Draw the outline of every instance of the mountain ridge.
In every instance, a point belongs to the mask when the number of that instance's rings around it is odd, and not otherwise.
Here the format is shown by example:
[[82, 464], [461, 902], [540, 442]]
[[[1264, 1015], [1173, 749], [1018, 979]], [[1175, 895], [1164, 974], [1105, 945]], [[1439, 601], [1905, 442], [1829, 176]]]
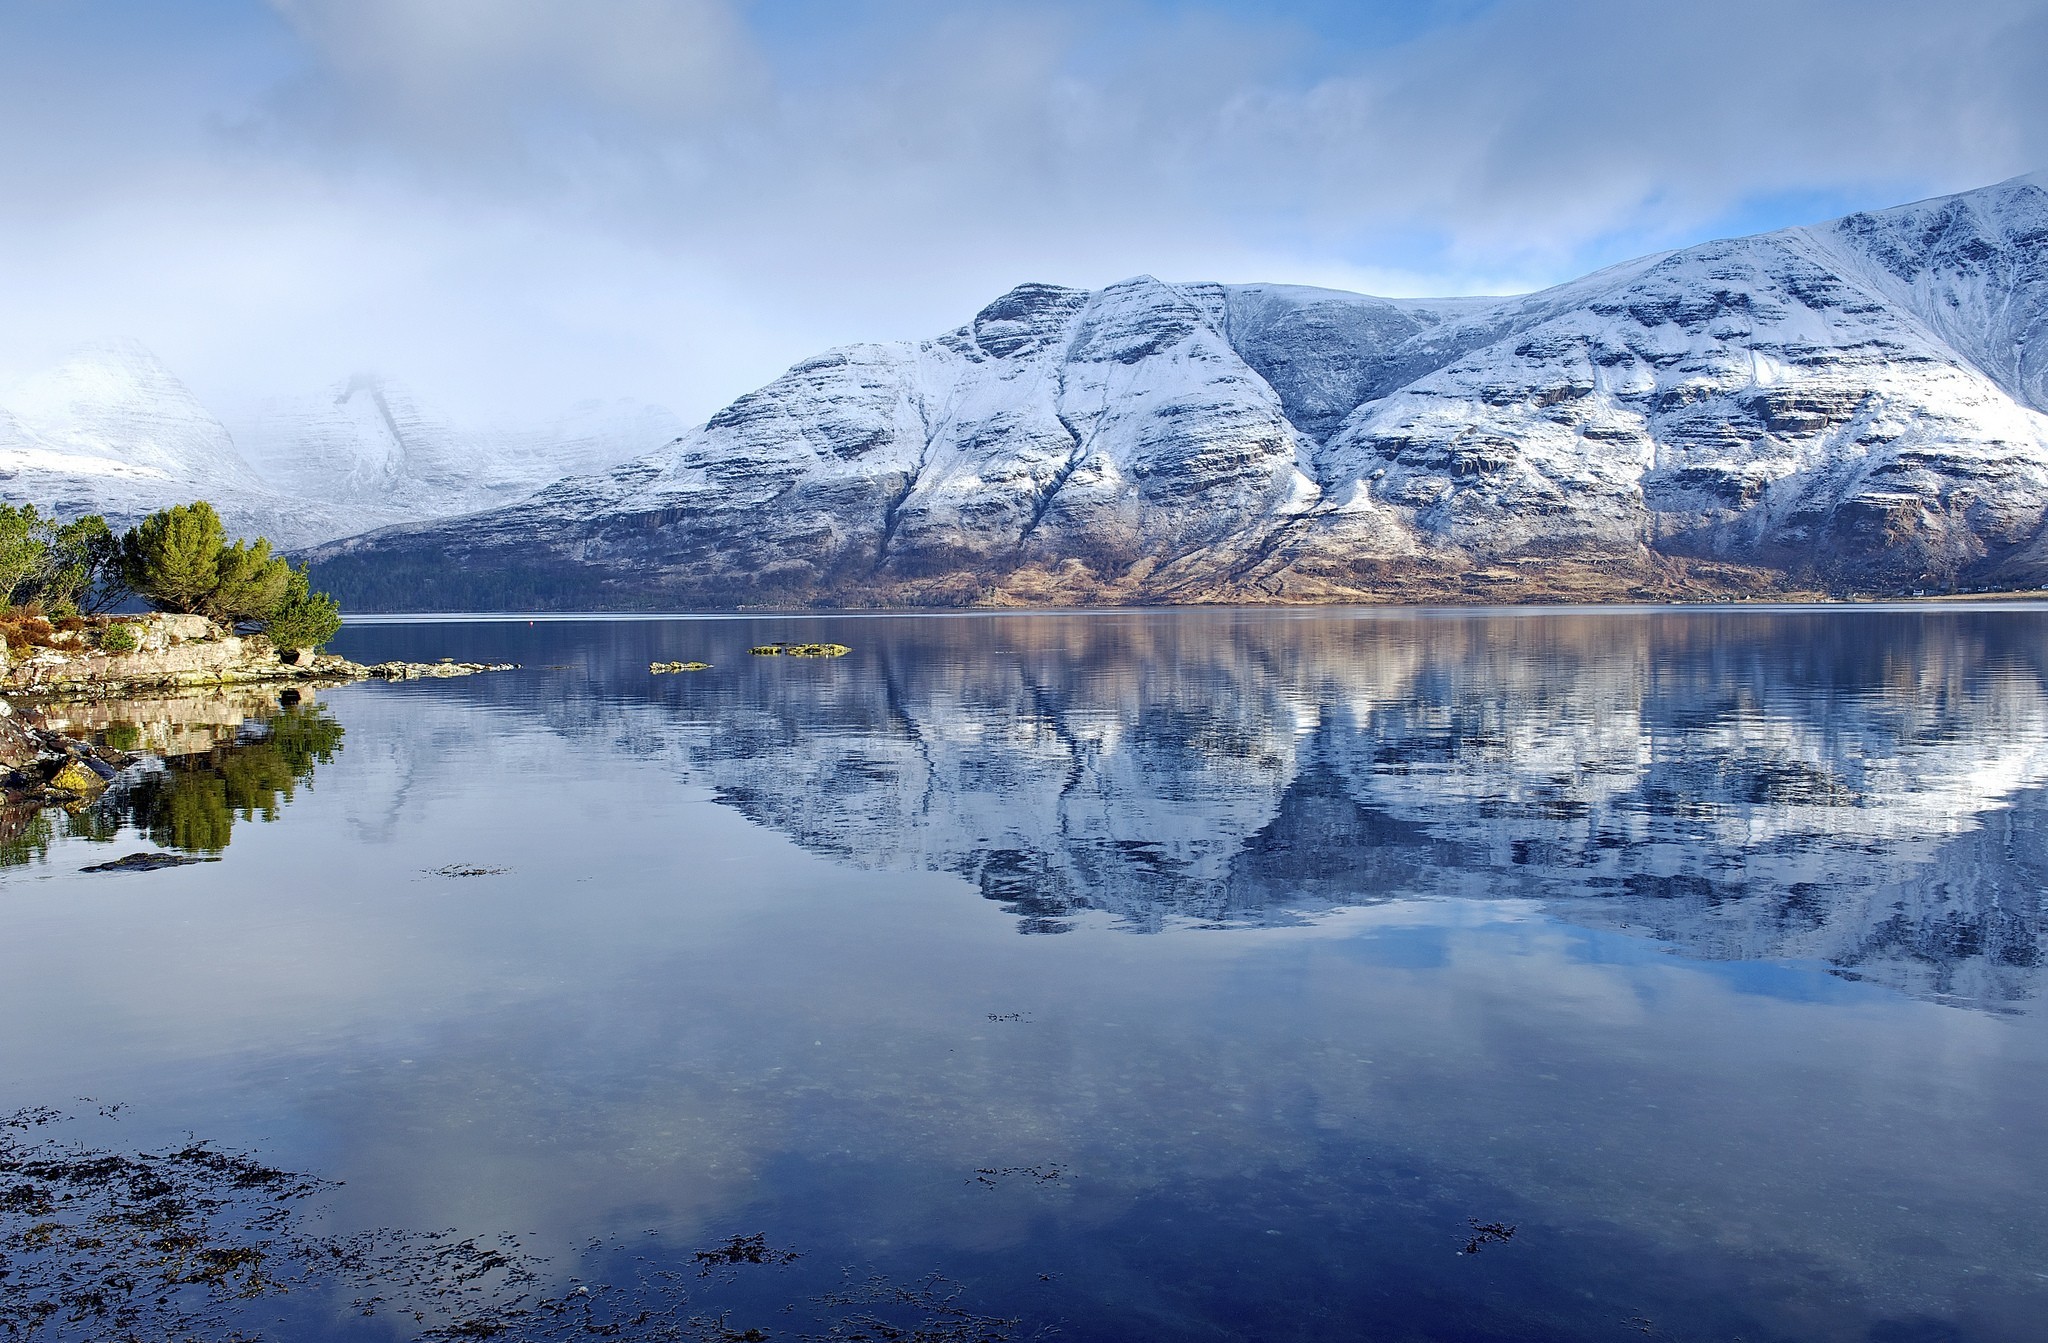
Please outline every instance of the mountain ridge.
[[657, 452], [460, 521], [390, 528], [313, 551], [324, 580], [357, 606], [832, 606], [1227, 601], [1594, 599], [2036, 587], [2048, 580], [2048, 317], [2048, 190], [2039, 174], [1952, 196], [1638, 258], [1534, 294], [1501, 298], [1391, 299], [1282, 285], [1169, 284], [1144, 275], [1093, 292], [1031, 282], [998, 297], [961, 326], [929, 340], [851, 344], [805, 359]]

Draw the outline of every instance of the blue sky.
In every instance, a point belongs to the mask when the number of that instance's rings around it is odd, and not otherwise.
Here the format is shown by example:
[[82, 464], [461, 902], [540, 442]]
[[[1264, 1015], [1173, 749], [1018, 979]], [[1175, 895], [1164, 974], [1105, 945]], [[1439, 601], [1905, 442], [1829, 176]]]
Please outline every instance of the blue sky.
[[1963, 189], [2048, 166], [2048, 0], [1415, 0], [1411, 3], [1322, 0], [1011, 0], [581, 0], [0, 0], [0, 295], [0, 382], [94, 335], [133, 335], [150, 344], [213, 405], [309, 391], [357, 372], [389, 373], [461, 414], [534, 415], [586, 397], [639, 396], [696, 417], [830, 343], [934, 335], [1024, 279], [1095, 286], [1128, 276], [1316, 283], [1394, 294], [1497, 292], [1550, 284], [1630, 255]]

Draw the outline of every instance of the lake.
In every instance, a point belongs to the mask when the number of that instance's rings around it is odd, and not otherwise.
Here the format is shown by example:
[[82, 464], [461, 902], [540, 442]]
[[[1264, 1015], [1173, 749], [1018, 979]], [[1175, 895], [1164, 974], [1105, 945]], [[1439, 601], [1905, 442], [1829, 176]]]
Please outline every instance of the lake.
[[[1253, 611], [350, 623], [334, 648], [356, 659], [519, 661], [519, 672], [323, 691], [286, 706], [265, 690], [72, 711], [72, 730], [170, 754], [87, 812], [13, 827], [0, 859], [0, 1110], [61, 1110], [14, 1122], [16, 1151], [162, 1155], [194, 1142], [335, 1182], [292, 1204], [299, 1236], [387, 1236], [351, 1273], [237, 1300], [190, 1275], [152, 1327], [214, 1291], [209, 1327], [298, 1340], [494, 1336], [741, 1338], [2038, 1340], [2048, 1302], [2048, 1039], [2041, 1010], [2048, 868], [2048, 608], [1495, 612]], [[219, 860], [145, 873], [82, 871], [138, 849]], [[821, 638], [851, 646], [840, 659], [749, 655], [750, 645]], [[28, 1337], [107, 1337], [75, 1301]], [[233, 1206], [187, 1202], [183, 1214], [259, 1242], [283, 1223], [235, 1231]], [[16, 1261], [42, 1244], [16, 1196]], [[710, 670], [655, 676], [649, 662], [692, 659]]]

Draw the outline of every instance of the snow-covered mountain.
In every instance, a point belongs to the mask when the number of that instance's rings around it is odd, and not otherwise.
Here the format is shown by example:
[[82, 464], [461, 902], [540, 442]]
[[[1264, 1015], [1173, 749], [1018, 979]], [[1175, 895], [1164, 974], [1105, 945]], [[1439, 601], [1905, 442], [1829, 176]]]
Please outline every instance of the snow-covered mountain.
[[339, 383], [320, 396], [269, 400], [257, 408], [235, 435], [254, 465], [268, 479], [294, 494], [428, 518], [468, 514], [519, 500], [560, 478], [601, 470], [673, 439], [684, 427], [679, 418], [660, 406], [632, 401], [584, 403], [544, 424], [516, 427], [468, 427], [428, 410], [405, 386], [388, 379], [360, 376]]
[[563, 475], [602, 469], [673, 438], [680, 426], [671, 413], [643, 402], [585, 403], [543, 425], [482, 429], [459, 426], [423, 408], [405, 389], [376, 379], [354, 378], [323, 396], [267, 402], [232, 432], [159, 359], [135, 341], [101, 341], [81, 349], [58, 366], [0, 389], [0, 498], [69, 516], [96, 511], [125, 526], [158, 507], [204, 498], [216, 504], [231, 530], [296, 547], [397, 523], [452, 516], [515, 501]]
[[204, 498], [214, 502], [231, 528], [293, 546], [403, 519], [403, 512], [343, 508], [328, 500], [289, 496], [270, 487], [241, 455], [227, 430], [153, 354], [134, 341], [103, 341], [80, 349], [61, 364], [0, 391], [0, 497], [68, 517], [97, 512], [122, 527], [163, 506]]
[[1931, 202], [1643, 258], [1537, 294], [1498, 300], [1407, 301], [1275, 285], [1169, 284], [1144, 276], [1094, 293], [1034, 283], [1006, 293], [958, 329], [926, 342], [853, 345], [805, 361], [659, 452], [476, 518], [391, 530], [322, 551], [325, 580], [359, 604], [469, 606], [499, 602], [583, 605], [1502, 597], [2041, 585], [2048, 572], [2048, 177], [2038, 175]]

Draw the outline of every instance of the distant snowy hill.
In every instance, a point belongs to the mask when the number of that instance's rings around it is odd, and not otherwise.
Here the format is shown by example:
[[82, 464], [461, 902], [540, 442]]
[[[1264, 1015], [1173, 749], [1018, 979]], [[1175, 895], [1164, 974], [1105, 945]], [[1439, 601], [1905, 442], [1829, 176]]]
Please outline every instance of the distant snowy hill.
[[545, 424], [519, 428], [463, 428], [426, 408], [405, 386], [389, 380], [357, 376], [316, 397], [271, 400], [262, 405], [236, 435], [252, 463], [269, 480], [295, 494], [423, 517], [442, 517], [470, 513], [519, 500], [561, 477], [601, 470], [675, 439], [687, 426], [664, 408], [639, 402], [585, 403]]
[[847, 346], [804, 361], [666, 448], [480, 516], [390, 529], [322, 550], [325, 579], [355, 603], [391, 606], [820, 604], [1701, 595], [1814, 587], [1884, 591], [2048, 583], [2048, 178], [2033, 176], [1917, 205], [1643, 258], [1531, 296], [1485, 300], [1401, 301], [1275, 285], [1168, 284], [1145, 276], [1095, 292], [1025, 284], [932, 341]]
[[682, 427], [668, 411], [642, 403], [584, 404], [544, 425], [507, 429], [464, 429], [432, 414], [401, 388], [371, 379], [352, 379], [326, 396], [268, 403], [233, 435], [153, 353], [134, 341], [104, 341], [83, 348], [57, 367], [0, 389], [0, 498], [68, 516], [97, 511], [123, 526], [160, 507], [202, 498], [215, 502], [232, 530], [297, 547], [390, 524], [452, 516], [512, 502], [563, 476], [602, 469], [674, 438]]
[[0, 498], [69, 517], [92, 511], [122, 527], [163, 506], [203, 498], [215, 503], [232, 530], [268, 536], [282, 545], [300, 545], [424, 514], [347, 506], [335, 500], [288, 495], [275, 489], [252, 469], [221, 422], [149, 351], [133, 341], [107, 341], [83, 348], [57, 367], [0, 390]]

